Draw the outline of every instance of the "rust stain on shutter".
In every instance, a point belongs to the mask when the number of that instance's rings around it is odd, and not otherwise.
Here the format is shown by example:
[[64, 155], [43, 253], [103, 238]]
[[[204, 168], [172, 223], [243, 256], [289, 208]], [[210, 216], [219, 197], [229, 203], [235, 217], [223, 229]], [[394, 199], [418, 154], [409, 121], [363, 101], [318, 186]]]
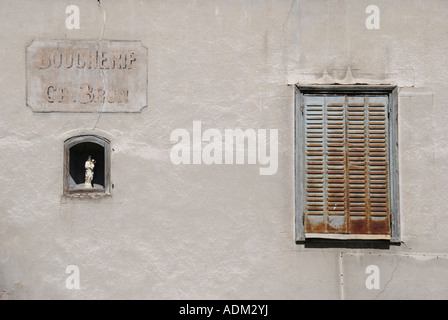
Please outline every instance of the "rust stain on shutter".
[[359, 234], [390, 234], [390, 228], [388, 172], [388, 100], [387, 96], [372, 96], [368, 97], [343, 95], [345, 96], [305, 96], [304, 103], [305, 127], [305, 167], [306, 174], [305, 188], [306, 192], [305, 233]]

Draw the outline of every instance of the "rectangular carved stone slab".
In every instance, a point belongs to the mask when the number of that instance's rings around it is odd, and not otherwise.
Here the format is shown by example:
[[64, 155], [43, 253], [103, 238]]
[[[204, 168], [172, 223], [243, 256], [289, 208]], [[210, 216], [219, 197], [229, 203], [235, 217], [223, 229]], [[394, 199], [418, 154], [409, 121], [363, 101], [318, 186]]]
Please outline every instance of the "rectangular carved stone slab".
[[143, 47], [141, 41], [96, 41], [74, 40], [34, 40], [26, 49], [27, 95], [27, 104], [35, 112], [140, 112], [142, 108], [147, 107], [147, 48]]

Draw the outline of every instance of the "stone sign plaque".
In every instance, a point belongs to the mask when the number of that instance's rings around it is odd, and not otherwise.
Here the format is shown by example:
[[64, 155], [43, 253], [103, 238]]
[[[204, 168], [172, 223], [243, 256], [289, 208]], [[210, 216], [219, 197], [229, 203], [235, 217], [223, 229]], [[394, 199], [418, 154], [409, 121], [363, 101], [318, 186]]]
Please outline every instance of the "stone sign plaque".
[[26, 49], [27, 95], [27, 105], [32, 108], [34, 112], [140, 112], [147, 104], [147, 50], [140, 41], [95, 41], [73, 40], [34, 40]]

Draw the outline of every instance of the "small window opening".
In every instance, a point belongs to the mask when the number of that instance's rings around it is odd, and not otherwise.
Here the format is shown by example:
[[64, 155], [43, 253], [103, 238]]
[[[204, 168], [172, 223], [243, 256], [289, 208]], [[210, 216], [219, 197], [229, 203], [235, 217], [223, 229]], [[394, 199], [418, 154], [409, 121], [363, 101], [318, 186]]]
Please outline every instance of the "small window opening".
[[95, 136], [81, 136], [71, 138], [65, 142], [65, 159], [64, 190], [66, 195], [97, 194], [109, 194], [110, 174], [110, 144], [106, 139]]

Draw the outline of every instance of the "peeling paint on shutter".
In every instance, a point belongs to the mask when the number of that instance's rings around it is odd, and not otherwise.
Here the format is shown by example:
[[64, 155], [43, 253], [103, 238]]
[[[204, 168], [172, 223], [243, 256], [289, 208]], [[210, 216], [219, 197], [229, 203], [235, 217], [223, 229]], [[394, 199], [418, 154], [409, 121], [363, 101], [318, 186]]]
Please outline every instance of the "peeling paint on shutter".
[[304, 102], [305, 104], [305, 156], [306, 184], [305, 188], [306, 192], [306, 232], [326, 232], [326, 200], [327, 196], [326, 191], [326, 180], [327, 176], [326, 163], [326, 139], [325, 102], [323, 97], [306, 97]]
[[388, 127], [388, 96], [321, 96], [305, 95], [303, 101], [305, 124], [305, 187], [306, 193], [305, 216], [305, 233], [346, 234], [377, 234], [386, 235], [390, 234], [388, 171]]
[[327, 220], [327, 232], [332, 233], [347, 233], [347, 222], [346, 216], [347, 212], [346, 197], [346, 189], [345, 150], [346, 131], [345, 112], [345, 97], [326, 97], [326, 104], [327, 134], [327, 161], [328, 183], [328, 195], [326, 203], [328, 215]]
[[368, 184], [369, 210], [367, 213], [368, 225], [368, 230], [370, 234], [390, 234], [389, 209], [389, 188], [388, 183], [389, 179], [388, 166], [388, 101], [387, 97], [371, 97], [366, 99], [366, 111], [368, 118], [367, 133], [368, 160], [367, 164], [368, 171], [367, 171], [369, 186]]

